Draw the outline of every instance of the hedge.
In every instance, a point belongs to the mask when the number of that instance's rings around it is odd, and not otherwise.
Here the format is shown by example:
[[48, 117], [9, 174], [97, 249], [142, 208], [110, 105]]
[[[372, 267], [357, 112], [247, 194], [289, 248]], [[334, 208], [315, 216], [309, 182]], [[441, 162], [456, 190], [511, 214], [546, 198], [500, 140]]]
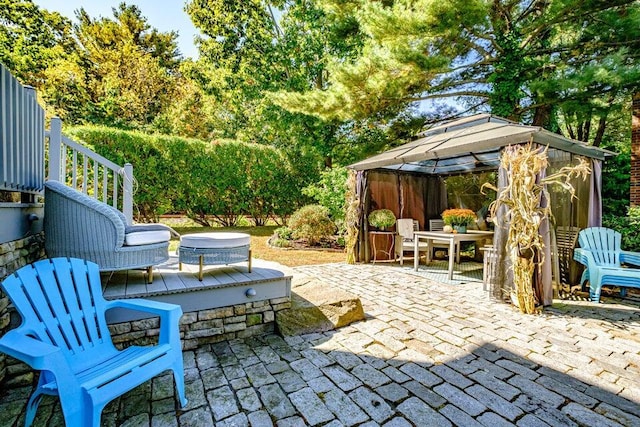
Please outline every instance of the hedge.
[[263, 224], [267, 218], [289, 215], [307, 201], [300, 191], [309, 181], [304, 177], [315, 175], [297, 169], [282, 151], [269, 146], [225, 140], [208, 143], [199, 140], [161, 135], [153, 135], [104, 127], [83, 126], [64, 130], [70, 137], [86, 145], [97, 153], [118, 164], [131, 163], [134, 167], [134, 175], [137, 182], [137, 190], [134, 196], [134, 213], [139, 221], [157, 221], [159, 216], [165, 213], [183, 213], [202, 225], [209, 226], [211, 219], [222, 225], [229, 226], [236, 225], [241, 215], [250, 215], [256, 224]]
[[621, 217], [623, 216], [604, 215], [603, 218], [603, 226], [609, 228], [613, 229], [621, 233], [622, 237], [621, 245], [623, 250], [635, 252], [640, 252], [640, 218], [629, 216]]

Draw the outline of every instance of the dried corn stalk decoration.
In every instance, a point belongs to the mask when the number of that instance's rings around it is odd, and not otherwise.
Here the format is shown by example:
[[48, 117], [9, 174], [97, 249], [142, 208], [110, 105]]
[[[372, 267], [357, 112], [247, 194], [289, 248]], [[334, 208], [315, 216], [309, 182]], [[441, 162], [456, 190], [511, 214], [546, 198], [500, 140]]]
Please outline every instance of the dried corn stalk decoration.
[[355, 264], [355, 252], [358, 239], [358, 210], [359, 200], [356, 193], [356, 172], [350, 170], [347, 182], [345, 222], [346, 230], [345, 244], [347, 257], [346, 262], [349, 264]]
[[[505, 147], [501, 159], [501, 166], [507, 173], [507, 184], [501, 191], [490, 184], [484, 185], [497, 192], [497, 198], [490, 207], [492, 216], [496, 219], [498, 227], [500, 219], [495, 215], [501, 205], [506, 207], [506, 222], [510, 223], [507, 241], [507, 249], [512, 265], [515, 288], [512, 292], [511, 299], [523, 313], [535, 313], [537, 304], [533, 288], [533, 277], [536, 266], [540, 266], [545, 262], [543, 249], [544, 244], [538, 228], [544, 218], [551, 216], [550, 198], [546, 186], [552, 184], [557, 184], [570, 193], [573, 200], [576, 191], [569, 181], [574, 177], [586, 179], [590, 172], [589, 164], [581, 157], [577, 165], [563, 167], [556, 173], [540, 179], [541, 172], [547, 169], [548, 162], [547, 147], [536, 147], [530, 141], [528, 144]], [[540, 206], [543, 196], [546, 201], [546, 206]]]

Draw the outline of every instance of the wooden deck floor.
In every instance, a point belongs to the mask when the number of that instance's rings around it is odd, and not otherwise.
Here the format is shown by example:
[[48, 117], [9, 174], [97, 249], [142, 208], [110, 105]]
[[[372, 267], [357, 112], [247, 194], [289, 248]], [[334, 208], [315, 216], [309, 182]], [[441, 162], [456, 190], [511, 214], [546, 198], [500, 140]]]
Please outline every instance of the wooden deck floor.
[[[247, 272], [247, 262], [225, 266], [204, 266], [203, 282], [198, 281], [198, 265], [183, 264], [181, 272], [178, 268], [178, 258], [172, 255], [166, 263], [153, 267], [153, 283], [148, 284], [146, 270], [128, 270], [101, 274], [103, 293], [106, 299], [143, 298], [180, 304], [184, 312], [229, 306], [243, 303], [290, 296], [291, 276], [288, 268], [276, 263], [255, 259], [252, 263], [252, 272]], [[110, 322], [123, 320], [123, 314], [112, 310], [117, 314], [108, 316]], [[251, 288], [257, 295], [249, 296], [247, 292]]]

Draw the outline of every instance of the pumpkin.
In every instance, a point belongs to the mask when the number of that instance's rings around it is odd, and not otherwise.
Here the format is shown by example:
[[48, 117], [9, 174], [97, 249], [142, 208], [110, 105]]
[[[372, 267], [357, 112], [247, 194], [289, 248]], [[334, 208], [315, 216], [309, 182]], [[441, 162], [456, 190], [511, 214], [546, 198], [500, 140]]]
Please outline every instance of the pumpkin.
[[450, 225], [445, 225], [443, 228], [443, 232], [446, 233], [452, 233], [453, 231], [453, 227]]

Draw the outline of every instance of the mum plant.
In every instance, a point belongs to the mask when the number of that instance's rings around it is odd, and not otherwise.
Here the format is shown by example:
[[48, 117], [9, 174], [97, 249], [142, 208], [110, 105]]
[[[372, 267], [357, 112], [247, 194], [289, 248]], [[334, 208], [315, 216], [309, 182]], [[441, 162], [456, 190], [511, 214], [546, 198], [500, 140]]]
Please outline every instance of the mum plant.
[[396, 221], [396, 218], [392, 211], [388, 209], [379, 209], [371, 212], [368, 217], [369, 226], [370, 225], [379, 229], [383, 230], [394, 225]]
[[446, 225], [457, 226], [467, 226], [475, 222], [477, 218], [475, 212], [469, 209], [459, 208], [455, 209], [449, 209], [445, 210], [442, 214], [442, 219]]

